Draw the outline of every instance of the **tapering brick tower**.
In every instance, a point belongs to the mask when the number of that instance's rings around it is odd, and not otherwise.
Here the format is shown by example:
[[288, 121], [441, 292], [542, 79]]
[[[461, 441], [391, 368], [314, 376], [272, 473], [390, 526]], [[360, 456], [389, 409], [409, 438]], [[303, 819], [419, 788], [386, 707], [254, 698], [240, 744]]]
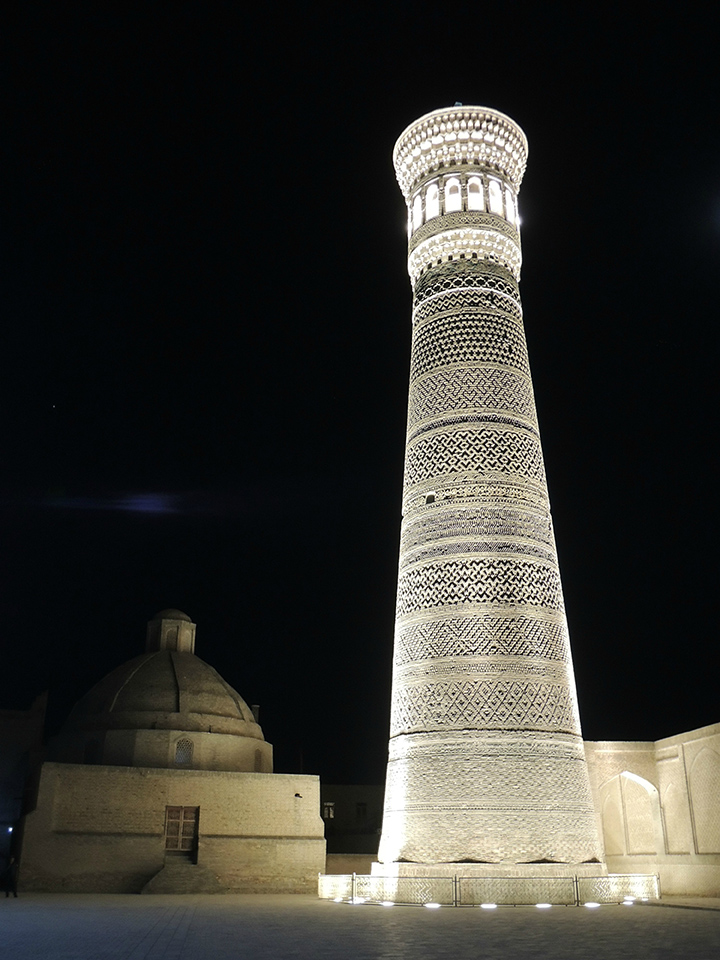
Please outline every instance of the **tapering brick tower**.
[[526, 164], [527, 142], [522, 130], [504, 114], [486, 108], [459, 106], [430, 113], [409, 126], [396, 143], [393, 162], [409, 210], [409, 273], [414, 292], [412, 348], [387, 789], [379, 859], [384, 866], [470, 862], [490, 864], [583, 863], [602, 859], [582, 742], [571, 656], [518, 290], [521, 260], [517, 195]]

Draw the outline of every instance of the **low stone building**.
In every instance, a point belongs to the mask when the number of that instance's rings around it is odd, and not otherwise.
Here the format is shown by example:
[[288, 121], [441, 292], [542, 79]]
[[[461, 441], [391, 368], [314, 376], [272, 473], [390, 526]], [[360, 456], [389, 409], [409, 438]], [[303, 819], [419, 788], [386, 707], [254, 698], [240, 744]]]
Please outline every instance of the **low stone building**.
[[653, 742], [586, 742], [585, 747], [596, 811], [604, 843], [608, 870], [614, 873], [659, 873], [662, 892], [671, 895], [720, 896], [720, 723]]
[[23, 889], [104, 892], [237, 891], [314, 892], [318, 873], [324, 869], [325, 845], [317, 776], [272, 774], [272, 747], [265, 740], [254, 714], [237, 692], [194, 653], [195, 625], [179, 610], [165, 610], [148, 623], [146, 653], [114, 669], [75, 706], [65, 727], [50, 747], [50, 760], [42, 766], [35, 810], [26, 817], [21, 867]]

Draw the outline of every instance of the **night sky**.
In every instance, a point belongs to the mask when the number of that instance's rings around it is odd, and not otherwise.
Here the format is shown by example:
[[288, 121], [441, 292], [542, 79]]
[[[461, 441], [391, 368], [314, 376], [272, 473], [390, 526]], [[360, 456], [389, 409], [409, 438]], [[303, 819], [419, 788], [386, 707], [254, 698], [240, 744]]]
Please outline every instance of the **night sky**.
[[0, 616], [4, 643], [0, 707], [23, 708], [49, 688], [51, 733], [78, 697], [111, 668], [143, 651], [146, 621], [164, 607], [179, 607], [198, 624], [196, 651], [260, 710], [280, 772], [318, 773], [327, 782], [382, 782], [385, 769], [410, 339], [411, 293], [406, 271], [406, 215], [390, 159], [395, 138], [419, 115], [458, 101], [501, 109], [524, 127], [530, 158], [520, 197], [524, 262], [521, 292], [586, 739], [655, 739], [719, 721], [717, 653], [718, 558], [718, 255], [720, 251], [720, 152], [718, 36], [691, 4], [589, 4], [275, 4], [243, 11], [240, 3], [28, 3], [4, 26], [1, 209], [3, 334], [0, 432]]

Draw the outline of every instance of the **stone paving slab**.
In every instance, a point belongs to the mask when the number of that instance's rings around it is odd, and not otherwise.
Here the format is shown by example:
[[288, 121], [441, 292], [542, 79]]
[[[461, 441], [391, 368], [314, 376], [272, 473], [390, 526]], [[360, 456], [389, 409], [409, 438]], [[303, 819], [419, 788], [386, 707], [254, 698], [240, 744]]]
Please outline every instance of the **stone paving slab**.
[[529, 907], [503, 907], [490, 911], [474, 908], [384, 907], [330, 902], [304, 896], [246, 895], [131, 896], [117, 895], [21, 894], [17, 900], [0, 898], [0, 955], [3, 960], [153, 960], [360, 960], [524, 960], [547, 957], [556, 960], [717, 960], [720, 956], [720, 911], [708, 909], [607, 905], [595, 910], [578, 907], [554, 907], [547, 911]]
[[682, 907], [696, 909], [713, 910], [720, 911], [720, 898], [700, 897], [665, 897], [662, 901], [656, 902], [650, 905]]

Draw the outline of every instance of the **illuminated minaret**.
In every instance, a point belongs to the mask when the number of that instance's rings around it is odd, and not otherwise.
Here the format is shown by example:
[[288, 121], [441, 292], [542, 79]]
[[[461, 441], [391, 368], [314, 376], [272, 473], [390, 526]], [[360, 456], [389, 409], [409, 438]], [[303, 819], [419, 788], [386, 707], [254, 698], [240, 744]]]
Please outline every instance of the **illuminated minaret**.
[[384, 819], [379, 858], [382, 863], [573, 863], [602, 860], [582, 741], [568, 634], [518, 291], [521, 261], [517, 195], [526, 164], [527, 142], [522, 130], [504, 114], [486, 108], [458, 106], [429, 113], [408, 127], [395, 145], [394, 164], [410, 217], [408, 267], [413, 290], [413, 330], [393, 677], [391, 730]]

